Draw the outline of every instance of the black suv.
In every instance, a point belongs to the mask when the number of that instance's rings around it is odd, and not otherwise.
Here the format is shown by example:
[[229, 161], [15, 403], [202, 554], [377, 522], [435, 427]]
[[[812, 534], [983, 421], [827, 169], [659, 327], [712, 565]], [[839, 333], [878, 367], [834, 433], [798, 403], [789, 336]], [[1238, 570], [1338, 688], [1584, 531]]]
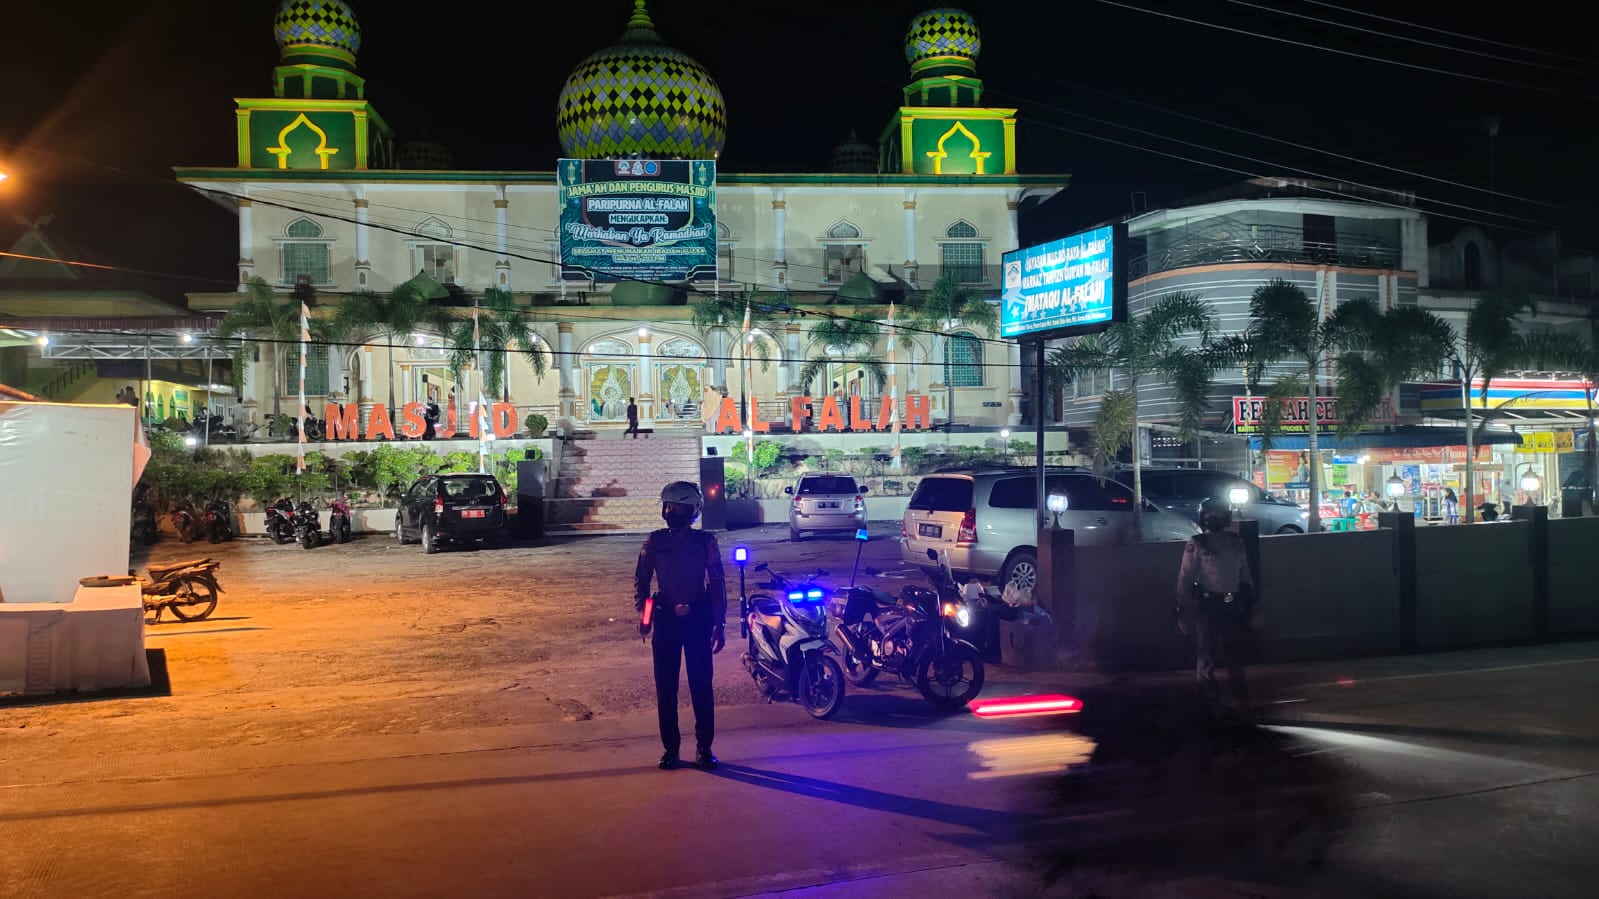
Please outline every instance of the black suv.
[[504, 538], [507, 528], [507, 494], [493, 475], [473, 473], [452, 473], [423, 477], [411, 485], [403, 495], [396, 516], [395, 536], [400, 543], [421, 542], [426, 553], [436, 552], [444, 543], [462, 544], [477, 541], [495, 545]]
[[[1231, 490], [1241, 488], [1248, 499], [1237, 507], [1241, 516], [1258, 520], [1261, 534], [1284, 534], [1305, 533], [1309, 514], [1296, 504], [1267, 493], [1248, 480], [1220, 471], [1195, 468], [1143, 468], [1142, 473], [1142, 486], [1144, 498], [1167, 510], [1198, 522], [1200, 504], [1210, 497], [1225, 503], [1232, 503]], [[1133, 471], [1119, 469], [1114, 475], [1115, 479], [1130, 487], [1133, 482]]]

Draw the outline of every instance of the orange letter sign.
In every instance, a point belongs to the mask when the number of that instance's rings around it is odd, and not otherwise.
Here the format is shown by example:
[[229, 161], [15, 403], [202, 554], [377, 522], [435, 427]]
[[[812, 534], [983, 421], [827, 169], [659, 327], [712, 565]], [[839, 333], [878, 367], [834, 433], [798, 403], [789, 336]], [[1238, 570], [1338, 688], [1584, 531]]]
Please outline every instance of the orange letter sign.
[[492, 425], [494, 436], [499, 439], [509, 438], [516, 432], [515, 406], [506, 402], [496, 402], [491, 405]]
[[338, 411], [337, 406], [331, 404], [325, 407], [326, 431], [326, 437], [330, 440], [352, 440], [359, 439], [359, 404], [351, 403], [345, 405], [341, 416], [335, 415]]
[[908, 429], [931, 428], [930, 398], [925, 395], [913, 395], [906, 396], [906, 408], [905, 425]]
[[722, 397], [721, 403], [715, 427], [715, 433], [739, 433], [743, 430], [736, 402], [730, 397]]
[[824, 398], [821, 410], [817, 418], [817, 428], [822, 431], [829, 430], [842, 431], [844, 427], [843, 416], [835, 396], [829, 395]]
[[420, 402], [409, 402], [402, 407], [402, 421], [399, 427], [399, 433], [408, 438], [420, 438], [425, 431], [425, 424], [422, 414], [424, 404]]
[[368, 440], [376, 439], [381, 436], [392, 441], [396, 436], [388, 409], [385, 404], [378, 403], [373, 406], [366, 434]]
[[790, 400], [791, 414], [790, 427], [792, 432], [801, 433], [804, 422], [812, 407], [810, 398], [806, 396], [792, 396]]
[[754, 432], [761, 433], [770, 431], [770, 425], [762, 420], [759, 411], [758, 399], [752, 394], [750, 398], [750, 429]]

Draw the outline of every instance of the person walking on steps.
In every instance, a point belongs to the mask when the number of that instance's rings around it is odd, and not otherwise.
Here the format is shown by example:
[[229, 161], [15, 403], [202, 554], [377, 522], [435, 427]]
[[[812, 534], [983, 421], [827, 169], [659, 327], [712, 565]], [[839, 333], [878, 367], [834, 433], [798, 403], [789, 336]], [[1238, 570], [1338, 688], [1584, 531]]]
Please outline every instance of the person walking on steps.
[[1209, 699], [1221, 700], [1215, 669], [1225, 667], [1232, 701], [1240, 712], [1247, 712], [1248, 695], [1244, 663], [1255, 610], [1255, 591], [1242, 537], [1230, 530], [1231, 511], [1224, 502], [1208, 498], [1200, 507], [1201, 533], [1190, 538], [1185, 548], [1177, 584], [1176, 611], [1179, 627], [1196, 640], [1196, 677]]
[[652, 651], [659, 729], [663, 750], [658, 766], [666, 771], [679, 767], [680, 739], [678, 704], [680, 670], [686, 669], [695, 722], [696, 766], [709, 771], [719, 764], [711, 749], [714, 737], [713, 656], [724, 648], [727, 601], [726, 581], [717, 539], [711, 533], [692, 528], [703, 506], [702, 492], [693, 482], [679, 481], [667, 485], [661, 493], [662, 515], [667, 527], [648, 534], [639, 553], [635, 573], [635, 608], [642, 614], [650, 602], [650, 614], [640, 618], [641, 635], [653, 634]]
[[628, 424], [624, 436], [630, 435], [637, 439], [639, 432], [639, 411], [633, 397], [629, 397], [626, 409], [626, 417]]

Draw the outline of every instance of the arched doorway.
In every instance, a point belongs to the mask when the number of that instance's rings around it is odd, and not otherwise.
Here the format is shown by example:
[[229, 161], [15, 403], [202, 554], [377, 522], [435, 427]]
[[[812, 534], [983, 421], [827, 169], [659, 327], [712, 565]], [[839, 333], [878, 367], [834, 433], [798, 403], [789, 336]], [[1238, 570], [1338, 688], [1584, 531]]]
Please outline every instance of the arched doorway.
[[585, 348], [582, 359], [581, 407], [584, 417], [593, 422], [625, 422], [628, 398], [637, 396], [637, 380], [638, 362], [635, 348], [621, 339], [611, 337], [596, 339]]
[[661, 342], [656, 351], [654, 395], [658, 404], [657, 418], [684, 419], [699, 418], [703, 392], [706, 351], [697, 342], [681, 337], [669, 337]]

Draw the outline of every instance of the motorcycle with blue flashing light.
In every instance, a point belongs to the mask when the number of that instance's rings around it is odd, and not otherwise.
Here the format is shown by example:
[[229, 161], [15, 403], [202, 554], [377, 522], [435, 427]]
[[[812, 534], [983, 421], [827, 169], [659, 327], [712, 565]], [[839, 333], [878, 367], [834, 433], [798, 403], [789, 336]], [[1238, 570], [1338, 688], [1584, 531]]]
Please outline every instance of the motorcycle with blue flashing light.
[[772, 571], [766, 563], [759, 563], [754, 570], [768, 574], [768, 582], [762, 586], [774, 592], [745, 595], [743, 569], [748, 560], [747, 549], [741, 554], [735, 550], [735, 561], [740, 567], [740, 608], [741, 630], [748, 647], [741, 660], [764, 698], [769, 702], [781, 700], [798, 702], [812, 716], [822, 720], [835, 714], [843, 703], [845, 687], [843, 671], [834, 657], [838, 653], [830, 638], [830, 618], [827, 612], [827, 591], [814, 580], [792, 580]]
[[881, 672], [888, 672], [913, 685], [930, 704], [942, 711], [961, 710], [982, 691], [985, 675], [983, 655], [975, 645], [958, 635], [972, 625], [975, 614], [969, 597], [964, 597], [949, 575], [946, 557], [939, 571], [947, 580], [934, 581], [938, 590], [906, 585], [897, 597], [872, 586], [852, 584], [847, 592], [836, 635], [842, 646], [843, 668], [850, 683], [859, 686], [869, 685]]

